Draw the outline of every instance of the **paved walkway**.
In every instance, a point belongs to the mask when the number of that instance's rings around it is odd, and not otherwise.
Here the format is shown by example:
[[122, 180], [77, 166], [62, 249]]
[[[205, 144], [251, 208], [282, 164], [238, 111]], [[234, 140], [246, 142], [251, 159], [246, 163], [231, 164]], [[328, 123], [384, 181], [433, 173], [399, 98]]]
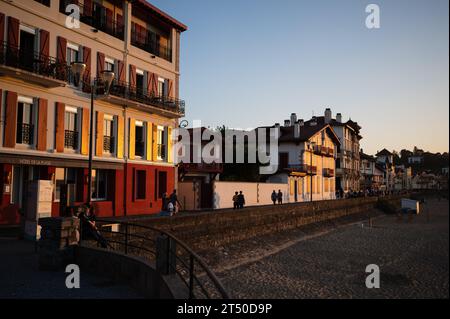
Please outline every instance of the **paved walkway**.
[[[374, 227], [361, 227], [361, 223], [341, 227], [330, 232], [304, 240], [297, 240], [283, 249], [256, 260], [227, 269], [227, 262], [224, 258], [224, 271], [218, 275], [234, 297], [241, 298], [449, 298], [449, 208], [448, 201], [432, 201], [425, 206], [430, 211], [430, 222], [427, 221], [426, 213], [416, 216], [412, 222], [398, 222], [395, 216], [383, 216], [374, 220]], [[365, 267], [370, 264], [378, 264], [381, 272], [381, 289], [367, 289], [365, 285]]]
[[127, 286], [116, 285], [106, 278], [101, 278], [90, 275], [80, 270], [80, 289], [67, 289], [65, 285], [66, 274], [62, 271], [58, 272], [46, 272], [38, 270], [38, 259], [33, 243], [9, 238], [0, 238], [0, 299], [5, 298], [85, 298], [94, 299], [98, 298], [113, 299], [117, 299], [140, 298], [136, 292]]

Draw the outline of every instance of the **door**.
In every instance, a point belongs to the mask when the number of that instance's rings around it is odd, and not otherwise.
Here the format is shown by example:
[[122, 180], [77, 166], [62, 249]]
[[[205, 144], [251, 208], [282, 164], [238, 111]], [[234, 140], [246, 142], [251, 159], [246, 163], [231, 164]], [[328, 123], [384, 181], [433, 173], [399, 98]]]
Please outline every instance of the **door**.
[[212, 199], [213, 195], [212, 188], [212, 183], [206, 183], [205, 180], [202, 180], [201, 183], [201, 192], [200, 197], [201, 195], [201, 202], [200, 200], [201, 205], [201, 209], [211, 209], [212, 207]]

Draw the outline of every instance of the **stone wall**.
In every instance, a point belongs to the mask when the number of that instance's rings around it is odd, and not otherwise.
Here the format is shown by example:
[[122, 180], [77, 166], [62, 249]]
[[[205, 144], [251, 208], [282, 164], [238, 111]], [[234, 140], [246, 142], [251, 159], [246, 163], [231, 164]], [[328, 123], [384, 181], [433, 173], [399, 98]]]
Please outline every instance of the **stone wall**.
[[[273, 233], [300, 227], [307, 225], [355, 216], [362, 218], [367, 218], [377, 210], [378, 198], [371, 197], [369, 198], [362, 198], [296, 203], [277, 206], [272, 205], [251, 207], [240, 210], [225, 210], [187, 214], [171, 217], [156, 218], [145, 220], [139, 220], [139, 223], [169, 231], [189, 244], [193, 248], [198, 249], [220, 245], [226, 243], [250, 238], [255, 236]], [[397, 207], [400, 203], [400, 197], [390, 197], [382, 199], [392, 203]]]

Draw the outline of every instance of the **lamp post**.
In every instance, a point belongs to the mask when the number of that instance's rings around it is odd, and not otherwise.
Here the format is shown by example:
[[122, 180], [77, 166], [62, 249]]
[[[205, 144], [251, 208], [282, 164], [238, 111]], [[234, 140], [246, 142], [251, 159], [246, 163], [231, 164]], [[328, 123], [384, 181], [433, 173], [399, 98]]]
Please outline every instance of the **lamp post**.
[[313, 173], [312, 167], [313, 151], [314, 147], [316, 144], [315, 142], [311, 141], [310, 140], [307, 144], [310, 150], [310, 174], [309, 172], [310, 178], [310, 200], [312, 203], [313, 199], [313, 181], [312, 183]]
[[[107, 96], [109, 94], [109, 90], [115, 76], [114, 72], [110, 71], [102, 71], [100, 74], [100, 78], [95, 78], [92, 83], [88, 83], [90, 87], [91, 96], [90, 115], [90, 130], [89, 143], [88, 178], [88, 195], [87, 204], [90, 205], [92, 200], [92, 173], [93, 151], [93, 141], [92, 143], [94, 126], [93, 125], [94, 109], [94, 105], [95, 93], [97, 90], [99, 82], [104, 85], [104, 96]], [[76, 78], [78, 84], [86, 69], [86, 64], [81, 62], [73, 62], [71, 65], [71, 69]]]

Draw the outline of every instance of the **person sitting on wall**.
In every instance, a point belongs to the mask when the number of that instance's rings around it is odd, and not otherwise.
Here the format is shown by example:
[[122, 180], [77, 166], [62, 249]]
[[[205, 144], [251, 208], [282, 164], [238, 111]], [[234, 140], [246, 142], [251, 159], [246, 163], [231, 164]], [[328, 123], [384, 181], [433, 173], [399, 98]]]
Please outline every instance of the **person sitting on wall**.
[[167, 206], [167, 211], [169, 216], [173, 216], [175, 212], [174, 211], [175, 209], [173, 204], [171, 203], [173, 202], [169, 202]]
[[239, 196], [237, 191], [236, 191], [232, 199], [233, 203], [233, 209], [237, 209], [239, 208], [238, 199]]
[[283, 192], [282, 194], [281, 190], [279, 190], [277, 195], [278, 203], [279, 204], [281, 205], [283, 202]]
[[238, 208], [240, 209], [244, 208], [245, 202], [245, 197], [242, 191], [240, 191], [238, 197], [237, 201], [238, 203]]
[[278, 198], [277, 194], [275, 190], [274, 189], [271, 195], [271, 199], [274, 205], [276, 205], [277, 199]]
[[179, 209], [181, 206], [180, 202], [178, 200], [177, 193], [178, 192], [174, 189], [171, 195], [170, 194], [169, 202], [172, 203], [173, 207], [173, 214], [177, 214]]
[[94, 210], [92, 206], [88, 204], [80, 207], [80, 210], [78, 216], [81, 222], [82, 230], [81, 236], [83, 239], [87, 239], [91, 238], [95, 240], [99, 243], [102, 248], [106, 248], [108, 247], [106, 239], [102, 236], [96, 225], [96, 217], [94, 213]]

